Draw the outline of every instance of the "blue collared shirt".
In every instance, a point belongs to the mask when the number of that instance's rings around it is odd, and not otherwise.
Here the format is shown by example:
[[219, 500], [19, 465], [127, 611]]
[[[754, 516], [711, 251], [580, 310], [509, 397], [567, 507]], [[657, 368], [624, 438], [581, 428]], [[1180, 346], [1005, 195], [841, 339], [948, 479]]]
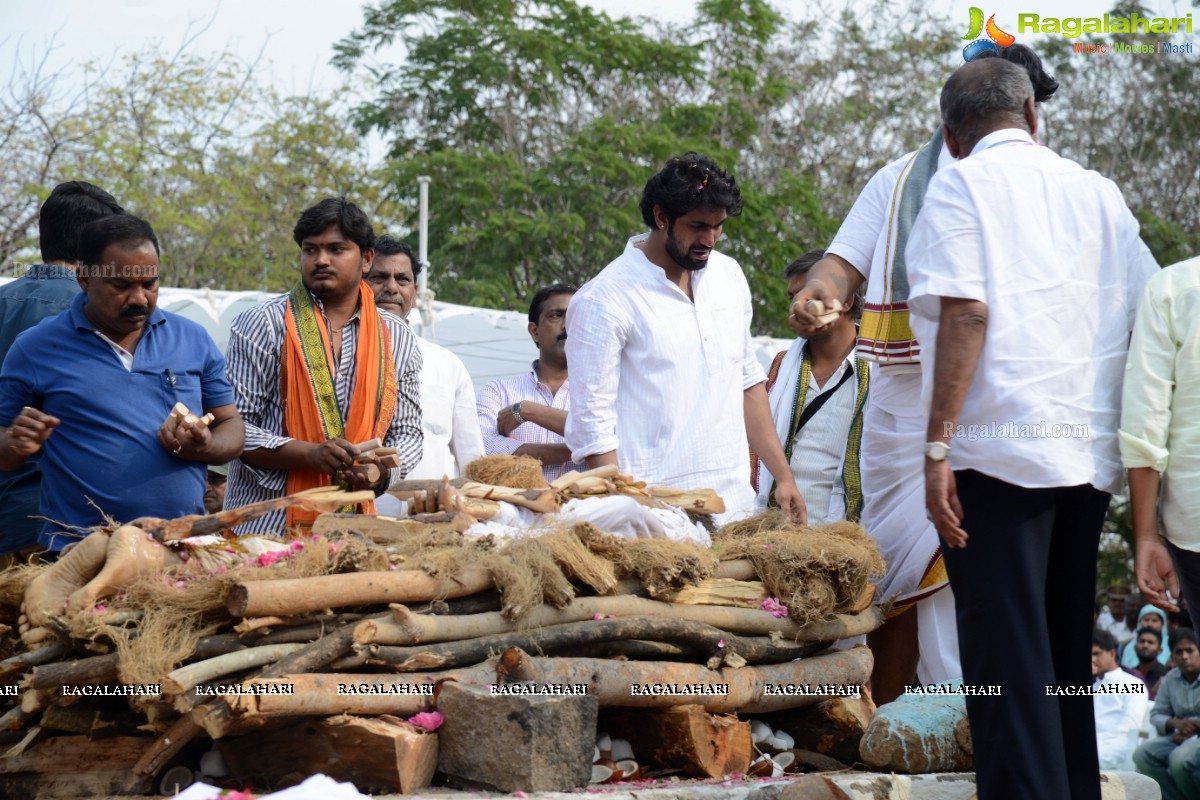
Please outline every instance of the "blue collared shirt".
[[[48, 317], [58, 314], [67, 309], [80, 290], [73, 270], [59, 265], [35, 264], [29, 268], [24, 277], [0, 287], [0, 361], [1, 363], [18, 335]], [[14, 552], [35, 544], [43, 523], [38, 518], [41, 476], [41, 454], [36, 454], [27, 460], [20, 469], [13, 472], [0, 472], [0, 554]]]
[[123, 523], [144, 515], [169, 518], [203, 512], [206, 465], [172, 456], [159, 442], [156, 433], [177, 401], [194, 411], [233, 404], [233, 392], [225, 376], [225, 362], [213, 340], [199, 324], [156, 308], [135, 348], [132, 371], [126, 370], [108, 342], [101, 339], [83, 311], [88, 297], [81, 292], [67, 310], [19, 336], [0, 370], [0, 424], [9, 425], [25, 405], [35, 407], [60, 419], [60, 424], [43, 446], [41, 514], [52, 521], [44, 524], [38, 543], [50, 550], [59, 550], [78, 536], [62, 535], [63, 526], [82, 528], [103, 524], [105, 515]]

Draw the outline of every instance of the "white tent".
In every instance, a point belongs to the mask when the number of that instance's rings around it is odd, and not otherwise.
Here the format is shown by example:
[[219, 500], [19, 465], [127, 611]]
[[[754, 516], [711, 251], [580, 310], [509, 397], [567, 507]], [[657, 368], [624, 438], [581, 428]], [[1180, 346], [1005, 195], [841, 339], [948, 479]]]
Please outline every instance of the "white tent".
[[[527, 313], [489, 309], [433, 301], [430, 325], [421, 324], [421, 315], [415, 310], [411, 316], [416, 334], [452, 350], [464, 361], [477, 390], [493, 379], [527, 371], [538, 353], [527, 331]], [[162, 287], [159, 292], [158, 307], [192, 320], [205, 327], [224, 353], [228, 343], [230, 327], [235, 317], [243, 311], [275, 295], [256, 291], [232, 291]], [[788, 341], [764, 336], [755, 338], [758, 356], [765, 369], [776, 352], [787, 347]], [[0, 279], [1, 285], [12, 279]]]

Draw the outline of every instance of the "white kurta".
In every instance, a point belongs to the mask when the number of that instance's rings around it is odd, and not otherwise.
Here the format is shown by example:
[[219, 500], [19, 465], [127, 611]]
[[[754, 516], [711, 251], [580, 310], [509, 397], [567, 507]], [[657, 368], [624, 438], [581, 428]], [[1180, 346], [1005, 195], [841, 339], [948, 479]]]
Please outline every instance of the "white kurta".
[[424, 450], [422, 459], [407, 477], [411, 479], [439, 479], [446, 475], [452, 478], [458, 477], [467, 463], [484, 455], [483, 441], [477, 416], [474, 387], [464, 363], [450, 350], [421, 338], [416, 339], [423, 359], [420, 374], [420, 396]]
[[727, 509], [722, 522], [750, 514], [753, 506], [744, 418], [744, 390], [766, 380], [750, 339], [751, 295], [738, 262], [713, 250], [706, 267], [691, 274], [694, 301], [666, 278], [663, 270], [648, 260], [639, 246], [647, 234], [630, 239], [623, 254], [577, 291], [567, 310], [567, 356], [573, 394], [565, 432], [574, 460], [616, 450], [621, 469], [650, 484], [687, 488], [714, 488], [723, 498]]

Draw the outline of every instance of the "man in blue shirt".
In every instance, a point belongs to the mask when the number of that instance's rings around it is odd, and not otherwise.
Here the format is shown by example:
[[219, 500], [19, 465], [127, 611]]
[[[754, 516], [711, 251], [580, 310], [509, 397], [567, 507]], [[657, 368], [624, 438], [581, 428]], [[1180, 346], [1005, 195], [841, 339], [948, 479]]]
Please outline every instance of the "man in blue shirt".
[[[83, 290], [67, 310], [19, 336], [0, 370], [0, 423], [12, 426], [0, 433], [0, 470], [18, 469], [29, 456], [44, 450], [41, 513], [47, 519], [38, 540], [47, 550], [58, 551], [80, 535], [63, 531], [103, 524], [105, 515], [124, 522], [143, 516], [167, 518], [203, 513], [207, 464], [223, 464], [240, 455], [245, 433], [225, 372], [225, 362], [212, 339], [200, 325], [156, 308], [159, 275], [158, 242], [148, 223], [123, 214], [91, 222], [80, 234], [79, 284]], [[179, 402], [195, 413], [213, 414], [212, 423], [171, 419], [170, 411]]]
[[[66, 310], [79, 292], [75, 271], [78, 264], [78, 234], [85, 225], [97, 219], [125, 212], [112, 195], [91, 183], [72, 181], [57, 185], [39, 210], [39, 242], [43, 263], [32, 265], [24, 276], [0, 288], [0, 364], [18, 335], [44, 319]], [[37, 549], [37, 537], [44, 523], [38, 518], [41, 476], [41, 454], [27, 458], [22, 468], [10, 473], [0, 473], [0, 568]]]

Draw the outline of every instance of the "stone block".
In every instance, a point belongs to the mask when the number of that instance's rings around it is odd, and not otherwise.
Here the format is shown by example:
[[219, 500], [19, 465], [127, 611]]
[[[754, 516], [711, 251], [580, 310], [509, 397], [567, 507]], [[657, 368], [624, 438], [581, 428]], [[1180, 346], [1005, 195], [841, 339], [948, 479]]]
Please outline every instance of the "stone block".
[[505, 791], [563, 791], [587, 785], [590, 779], [597, 726], [598, 700], [596, 696], [514, 695], [491, 696], [488, 686], [446, 682], [442, 686], [436, 705], [446, 720], [438, 731], [440, 769], [450, 778], [461, 784], [491, 787]]

